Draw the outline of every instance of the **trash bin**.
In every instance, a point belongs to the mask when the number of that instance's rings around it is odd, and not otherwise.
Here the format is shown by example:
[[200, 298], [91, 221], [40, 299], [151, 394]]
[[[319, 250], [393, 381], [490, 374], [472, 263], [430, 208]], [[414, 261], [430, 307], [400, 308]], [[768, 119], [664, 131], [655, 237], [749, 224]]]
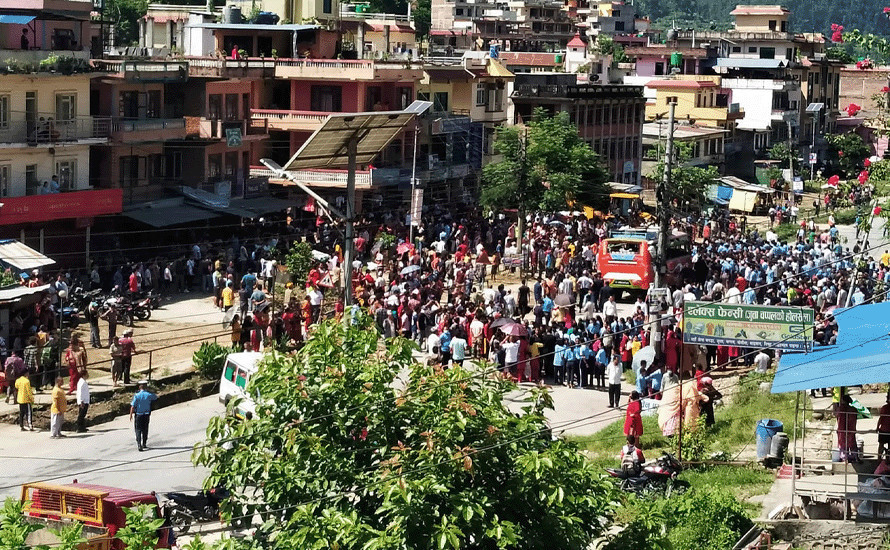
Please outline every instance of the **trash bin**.
[[779, 432], [783, 431], [783, 423], [774, 419], [761, 419], [758, 423], [755, 430], [756, 436], [756, 449], [757, 459], [761, 460], [770, 455], [772, 440], [773, 436]]
[[779, 460], [784, 460], [784, 457], [789, 445], [789, 435], [783, 432], [777, 432], [772, 438], [769, 455], [771, 458], [775, 458]]

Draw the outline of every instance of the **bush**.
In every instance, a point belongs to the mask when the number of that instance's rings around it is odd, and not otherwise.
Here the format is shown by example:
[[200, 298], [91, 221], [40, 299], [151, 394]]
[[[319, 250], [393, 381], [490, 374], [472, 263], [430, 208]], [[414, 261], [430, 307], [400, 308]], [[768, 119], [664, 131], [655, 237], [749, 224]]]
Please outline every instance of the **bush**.
[[664, 515], [672, 520], [668, 533], [668, 538], [674, 548], [684, 548], [704, 550], [723, 550], [732, 548], [742, 535], [752, 527], [753, 523], [747, 515], [742, 504], [728, 491], [695, 489], [665, 501]]
[[216, 343], [204, 342], [193, 355], [193, 366], [197, 372], [206, 378], [211, 379], [216, 379], [221, 376], [227, 355], [231, 352], [231, 349], [222, 346]]
[[295, 284], [299, 286], [305, 286], [308, 274], [313, 264], [312, 247], [307, 243], [303, 242], [299, 242], [294, 244], [288, 252], [285, 258], [285, 264]]

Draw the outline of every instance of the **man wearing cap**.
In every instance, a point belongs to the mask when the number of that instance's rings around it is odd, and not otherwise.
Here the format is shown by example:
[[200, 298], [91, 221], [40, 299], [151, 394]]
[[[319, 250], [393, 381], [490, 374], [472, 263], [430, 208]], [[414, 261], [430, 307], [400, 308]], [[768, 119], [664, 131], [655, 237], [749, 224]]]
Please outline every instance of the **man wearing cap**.
[[146, 389], [148, 383], [145, 379], [138, 382], [138, 390], [131, 403], [131, 408], [129, 417], [132, 422], [135, 414], [135, 434], [138, 450], [143, 451], [147, 449], [147, 441], [152, 402], [157, 399], [157, 395], [150, 392]]
[[121, 348], [121, 364], [124, 384], [130, 384], [130, 374], [132, 362], [132, 357], [136, 352], [135, 344], [132, 338], [133, 330], [131, 329], [126, 329], [118, 342]]

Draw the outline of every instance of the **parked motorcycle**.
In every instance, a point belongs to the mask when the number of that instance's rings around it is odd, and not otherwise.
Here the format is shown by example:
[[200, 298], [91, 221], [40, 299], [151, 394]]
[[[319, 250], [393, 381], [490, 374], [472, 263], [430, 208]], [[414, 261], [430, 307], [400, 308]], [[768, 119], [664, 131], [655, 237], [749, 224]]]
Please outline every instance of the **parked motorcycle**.
[[631, 475], [619, 468], [606, 468], [607, 472], [610, 476], [619, 480], [619, 486], [622, 490], [635, 493], [639, 496], [644, 496], [653, 493], [662, 493], [668, 498], [673, 492], [682, 493], [689, 487], [689, 483], [677, 478], [683, 469], [682, 464], [672, 454], [665, 452], [658, 459], [646, 463], [642, 467], [639, 475]]
[[164, 513], [179, 533], [187, 533], [193, 523], [217, 521], [220, 519], [220, 503], [230, 496], [230, 492], [223, 488], [219, 487], [194, 494], [189, 494], [178, 492], [171, 492], [164, 495], [167, 499], [163, 504]]
[[81, 321], [77, 308], [66, 306], [61, 309], [61, 325], [65, 328], [77, 328]]

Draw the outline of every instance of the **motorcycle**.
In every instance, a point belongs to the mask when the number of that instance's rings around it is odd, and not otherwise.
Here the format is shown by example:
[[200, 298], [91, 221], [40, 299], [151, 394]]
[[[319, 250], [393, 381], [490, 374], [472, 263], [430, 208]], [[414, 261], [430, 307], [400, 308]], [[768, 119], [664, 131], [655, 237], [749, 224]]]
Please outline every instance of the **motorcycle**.
[[644, 464], [641, 469], [639, 475], [631, 475], [619, 468], [605, 468], [608, 474], [619, 481], [619, 488], [624, 491], [631, 492], [641, 496], [652, 493], [662, 493], [667, 497], [674, 493], [682, 493], [689, 487], [689, 483], [677, 478], [683, 469], [682, 464], [672, 454], [665, 452], [657, 459]]
[[77, 328], [81, 321], [77, 308], [73, 307], [63, 307], [61, 310], [61, 325], [65, 328]]
[[181, 533], [187, 533], [193, 523], [198, 522], [220, 521], [220, 503], [229, 497], [230, 493], [222, 487], [212, 488], [193, 495], [179, 492], [171, 492], [164, 495], [167, 499], [163, 504], [164, 513], [174, 527]]
[[134, 318], [135, 316], [133, 304], [123, 297], [114, 297], [106, 300], [103, 306], [105, 309], [114, 308], [117, 313], [117, 320], [119, 324], [132, 327], [134, 323]]

